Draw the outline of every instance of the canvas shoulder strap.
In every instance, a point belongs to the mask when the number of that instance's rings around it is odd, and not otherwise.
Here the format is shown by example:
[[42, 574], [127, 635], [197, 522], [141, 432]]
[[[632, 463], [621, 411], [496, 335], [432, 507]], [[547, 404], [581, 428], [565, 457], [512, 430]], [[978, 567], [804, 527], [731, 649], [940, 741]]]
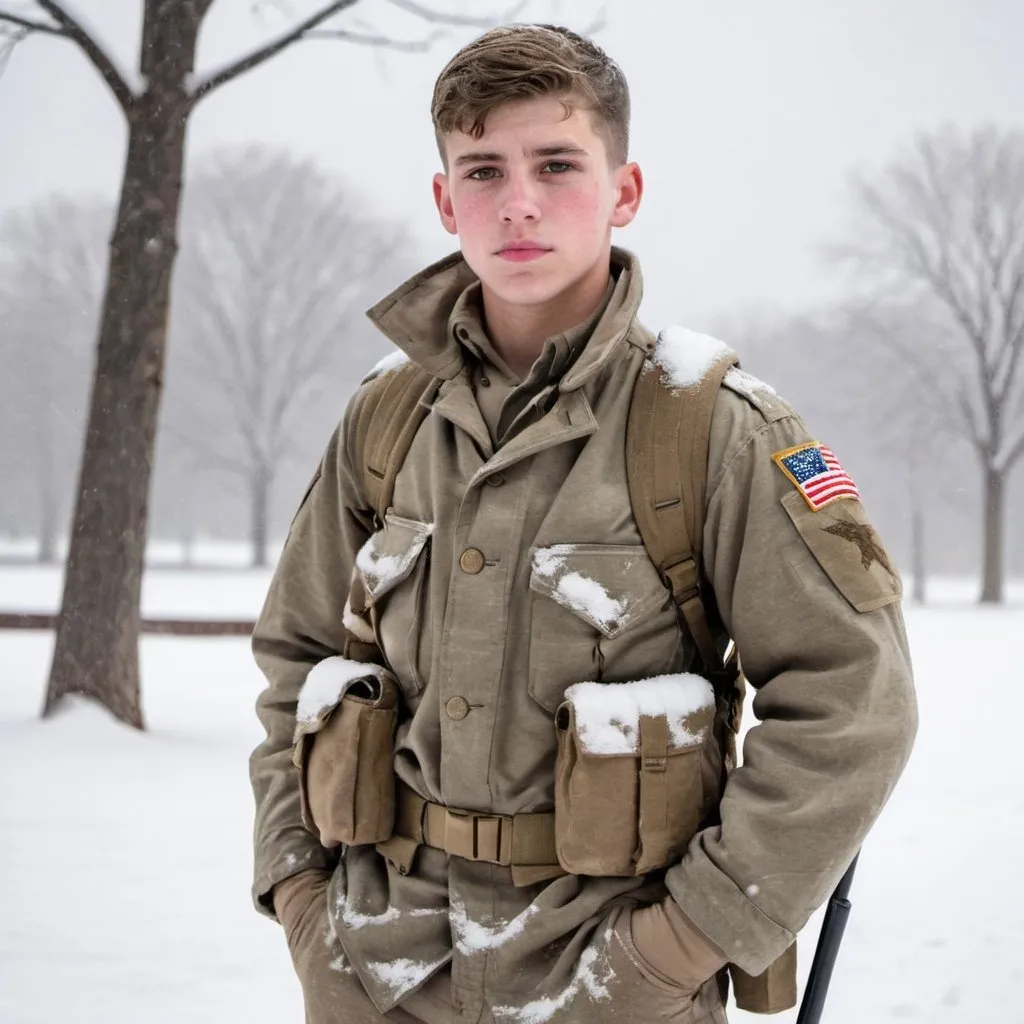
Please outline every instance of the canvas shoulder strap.
[[435, 379], [428, 372], [412, 362], [405, 362], [397, 367], [369, 376], [364, 383], [365, 393], [357, 411], [355, 438], [357, 469], [368, 505], [381, 523], [392, 502], [397, 474], [404, 463], [417, 431], [429, 412], [428, 406], [422, 401], [434, 385]]
[[736, 354], [724, 348], [712, 359], [700, 379], [683, 387], [674, 385], [668, 373], [650, 359], [644, 366], [634, 388], [627, 426], [626, 451], [628, 486], [634, 515], [645, 547], [670, 590], [708, 674], [723, 670], [726, 640], [721, 629], [713, 626], [702, 584], [701, 559], [711, 418], [725, 374], [739, 362]]

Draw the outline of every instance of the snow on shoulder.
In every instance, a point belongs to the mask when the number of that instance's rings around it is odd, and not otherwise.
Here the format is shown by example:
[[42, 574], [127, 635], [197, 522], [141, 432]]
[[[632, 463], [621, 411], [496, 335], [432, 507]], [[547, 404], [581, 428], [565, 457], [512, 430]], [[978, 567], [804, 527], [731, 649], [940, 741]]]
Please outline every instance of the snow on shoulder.
[[723, 384], [739, 394], [743, 395], [756, 404], [761, 400], [758, 396], [777, 396], [777, 391], [770, 385], [751, 374], [735, 366], [727, 371], [723, 380]]
[[588, 682], [571, 685], [565, 692], [565, 699], [571, 703], [575, 715], [578, 740], [582, 749], [592, 754], [620, 755], [639, 753], [639, 721], [641, 716], [666, 716], [672, 744], [676, 749], [695, 746], [703, 742], [704, 730], [694, 733], [687, 728], [687, 719], [699, 712], [711, 710], [715, 707], [714, 692], [709, 681], [695, 674], [681, 673], [627, 683], [611, 684]]
[[695, 387], [705, 376], [717, 360], [731, 350], [726, 344], [710, 336], [677, 325], [666, 328], [660, 332], [652, 358], [653, 363], [661, 368], [668, 383], [673, 387], [681, 389]]
[[365, 375], [361, 383], [365, 384], [404, 365], [410, 361], [408, 356], [400, 350], [396, 350], [383, 358]]
[[727, 371], [722, 382], [723, 386], [744, 398], [749, 403], [770, 419], [785, 412], [789, 407], [772, 386], [740, 368], [734, 366]]

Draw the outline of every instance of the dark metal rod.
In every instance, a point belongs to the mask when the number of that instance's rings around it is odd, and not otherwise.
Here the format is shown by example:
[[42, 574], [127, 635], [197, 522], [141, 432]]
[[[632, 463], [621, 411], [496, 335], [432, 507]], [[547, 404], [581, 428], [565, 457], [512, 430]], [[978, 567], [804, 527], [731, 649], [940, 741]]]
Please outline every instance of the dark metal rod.
[[829, 901], [796, 1024], [819, 1024], [821, 1018], [828, 989], [852, 905], [848, 898], [859, 854], [854, 858], [836, 887]]

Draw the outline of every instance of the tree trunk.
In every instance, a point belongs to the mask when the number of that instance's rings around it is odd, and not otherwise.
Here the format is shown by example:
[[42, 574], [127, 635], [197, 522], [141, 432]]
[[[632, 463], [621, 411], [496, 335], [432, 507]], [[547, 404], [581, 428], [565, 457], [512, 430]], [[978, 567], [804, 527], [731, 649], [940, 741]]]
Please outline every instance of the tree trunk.
[[189, 5], [149, 1], [145, 7], [141, 67], [148, 89], [128, 110], [128, 149], [119, 206], [110, 245], [110, 258], [86, 435], [44, 715], [51, 713], [67, 694], [79, 694], [96, 700], [127, 724], [143, 729], [138, 670], [141, 583], [146, 539], [149, 490], [162, 381], [171, 277], [177, 249], [176, 238], [188, 108], [184, 82], [193, 62], [199, 19]]
[[913, 581], [912, 588], [912, 600], [914, 604], [925, 605], [927, 593], [925, 531], [923, 511], [917, 494], [912, 495], [911, 522], [911, 557]]
[[41, 507], [37, 559], [40, 564], [51, 565], [57, 561], [56, 550], [57, 528], [57, 507], [58, 501], [51, 483], [43, 480], [40, 493]]
[[984, 503], [983, 574], [981, 603], [1001, 603], [1003, 599], [1004, 523], [1004, 477], [1003, 472], [987, 465], [984, 469]]
[[256, 568], [265, 568], [268, 564], [269, 507], [271, 486], [271, 473], [264, 461], [257, 461], [251, 474], [251, 522], [252, 566]]
[[182, 533], [182, 567], [191, 568], [195, 566], [195, 541], [196, 531], [193, 523], [191, 517]]
[[[38, 460], [37, 467], [39, 490], [39, 530], [37, 560], [41, 564], [53, 564], [56, 560], [56, 545], [58, 509], [59, 505], [58, 489], [54, 480], [55, 448], [56, 444], [52, 427], [52, 411], [48, 407], [42, 409], [40, 418], [37, 422], [38, 436]], [[44, 398], [47, 405], [53, 400], [48, 393]]]

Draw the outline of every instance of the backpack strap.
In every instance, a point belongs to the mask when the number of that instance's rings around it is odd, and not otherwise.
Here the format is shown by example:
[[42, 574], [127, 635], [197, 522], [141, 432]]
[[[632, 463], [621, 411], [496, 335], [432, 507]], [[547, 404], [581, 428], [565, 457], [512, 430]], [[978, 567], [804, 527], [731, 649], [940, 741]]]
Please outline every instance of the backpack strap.
[[435, 377], [415, 363], [407, 362], [376, 376], [371, 375], [364, 384], [365, 394], [358, 408], [355, 426], [356, 467], [366, 501], [379, 522], [383, 522], [385, 514], [392, 503], [396, 477], [407, 456], [418, 429], [428, 414], [429, 408], [423, 401], [434, 386]]
[[723, 689], [734, 688], [737, 674], [725, 654], [730, 643], [703, 588], [702, 545], [711, 418], [724, 376], [739, 361], [735, 353], [724, 349], [697, 383], [684, 388], [675, 387], [655, 365], [646, 363], [635, 384], [629, 415], [626, 439], [627, 479], [633, 511], [644, 545], [671, 593], [709, 677], [726, 672]]

